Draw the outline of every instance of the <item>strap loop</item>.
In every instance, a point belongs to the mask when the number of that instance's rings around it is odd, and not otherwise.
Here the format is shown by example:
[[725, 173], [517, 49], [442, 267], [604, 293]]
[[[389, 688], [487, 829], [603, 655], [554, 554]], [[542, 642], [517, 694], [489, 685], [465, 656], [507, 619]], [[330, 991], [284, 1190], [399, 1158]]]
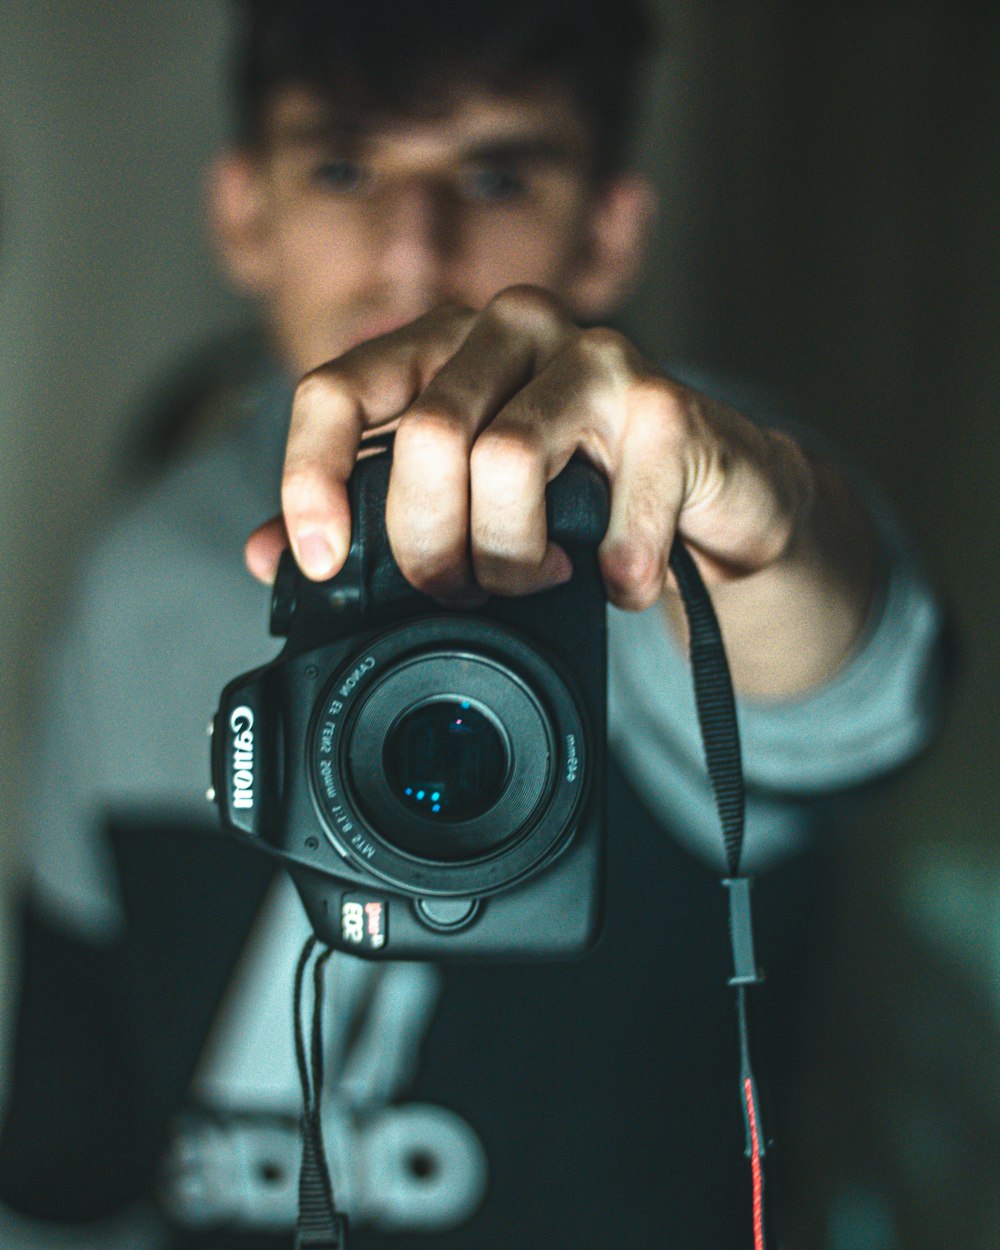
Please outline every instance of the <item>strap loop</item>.
[[762, 982], [764, 978], [757, 966], [754, 948], [750, 892], [752, 887], [752, 879], [748, 877], [723, 878], [723, 885], [727, 888], [729, 899], [730, 934], [732, 947], [734, 974], [728, 981], [731, 986], [754, 984]]

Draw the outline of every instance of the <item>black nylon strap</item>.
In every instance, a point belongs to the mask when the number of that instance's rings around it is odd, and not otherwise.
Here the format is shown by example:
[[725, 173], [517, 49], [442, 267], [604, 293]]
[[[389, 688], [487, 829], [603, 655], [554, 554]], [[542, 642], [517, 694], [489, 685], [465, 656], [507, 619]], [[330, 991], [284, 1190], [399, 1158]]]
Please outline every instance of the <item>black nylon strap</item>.
[[729, 876], [739, 876], [744, 829], [745, 805], [741, 750], [733, 689], [721, 633], [712, 603], [693, 559], [681, 540], [676, 538], [668, 561], [677, 581], [689, 625], [691, 662], [697, 710], [708, 771], [722, 827]]
[[319, 944], [313, 936], [304, 945], [296, 968], [294, 986], [294, 1032], [296, 1056], [303, 1096], [302, 1133], [302, 1155], [299, 1180], [299, 1203], [295, 1250], [345, 1250], [347, 1243], [347, 1219], [336, 1207], [322, 1133], [321, 1102], [324, 1069], [323, 1056], [322, 1017], [326, 964], [332, 953], [331, 948], [322, 948], [313, 963], [313, 1010], [308, 1058], [302, 1015], [304, 983], [310, 959]]
[[[745, 824], [745, 795], [742, 760], [734, 693], [720, 627], [710, 598], [692, 557], [678, 536], [672, 547], [669, 563], [677, 581], [690, 629], [690, 654], [695, 698], [706, 763], [722, 830], [728, 874], [722, 881], [727, 888], [734, 971], [729, 983], [736, 989], [739, 1047], [740, 1099], [746, 1133], [746, 1152], [753, 1162], [755, 1186], [755, 1219], [766, 1225], [766, 1213], [763, 1209], [763, 1180], [762, 1161], [767, 1149], [761, 1122], [759, 1091], [752, 1064], [747, 988], [763, 979], [755, 963], [752, 928], [751, 879], [740, 874]], [[763, 1230], [754, 1243], [763, 1247]]]

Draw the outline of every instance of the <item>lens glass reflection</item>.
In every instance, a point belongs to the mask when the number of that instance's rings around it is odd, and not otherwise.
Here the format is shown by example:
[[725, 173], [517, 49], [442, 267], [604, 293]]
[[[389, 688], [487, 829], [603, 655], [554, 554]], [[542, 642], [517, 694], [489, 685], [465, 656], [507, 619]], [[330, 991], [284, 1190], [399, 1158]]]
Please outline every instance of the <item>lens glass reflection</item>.
[[394, 794], [406, 806], [433, 821], [454, 822], [473, 820], [490, 810], [501, 795], [507, 771], [507, 753], [503, 737], [491, 719], [466, 700], [452, 698], [423, 703], [400, 718], [387, 735], [383, 758], [386, 775]]

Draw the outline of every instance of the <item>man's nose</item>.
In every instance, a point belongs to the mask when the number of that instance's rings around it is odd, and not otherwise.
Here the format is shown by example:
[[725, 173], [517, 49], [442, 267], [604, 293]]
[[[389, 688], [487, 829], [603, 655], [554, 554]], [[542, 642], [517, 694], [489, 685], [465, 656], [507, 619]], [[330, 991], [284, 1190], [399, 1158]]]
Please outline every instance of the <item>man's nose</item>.
[[439, 294], [454, 232], [454, 221], [446, 191], [429, 181], [412, 180], [395, 187], [387, 198], [379, 225], [381, 236], [381, 261], [384, 277], [398, 289], [402, 288], [423, 302]]

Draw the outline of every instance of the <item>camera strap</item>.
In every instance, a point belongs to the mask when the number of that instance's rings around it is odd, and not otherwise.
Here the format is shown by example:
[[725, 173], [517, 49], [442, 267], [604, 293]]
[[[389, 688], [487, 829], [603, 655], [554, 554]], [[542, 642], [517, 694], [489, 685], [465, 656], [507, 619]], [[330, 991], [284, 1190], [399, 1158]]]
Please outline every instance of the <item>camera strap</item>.
[[[740, 1104], [745, 1127], [746, 1153], [751, 1165], [754, 1250], [765, 1250], [764, 1174], [763, 1161], [767, 1146], [761, 1120], [759, 1089], [752, 1064], [747, 990], [764, 979], [756, 966], [753, 940], [750, 877], [740, 872], [746, 811], [741, 751], [732, 682], [718, 620], [696, 564], [681, 540], [676, 538], [668, 561], [677, 581], [689, 627], [691, 664], [696, 705], [707, 769], [721, 825], [727, 869], [723, 882], [728, 895], [733, 974], [728, 983], [735, 988], [739, 1036]], [[294, 998], [295, 1049], [303, 1097], [301, 1170], [295, 1250], [346, 1250], [348, 1225], [346, 1215], [337, 1211], [323, 1139], [320, 1109], [323, 1079], [322, 1017], [325, 967], [332, 951], [310, 937], [303, 947], [295, 973]], [[312, 1017], [308, 1035], [304, 1019], [304, 987], [310, 961], [312, 965]]]
[[[347, 1216], [337, 1211], [323, 1138], [321, 1115], [321, 1103], [324, 1067], [322, 1021], [326, 964], [332, 953], [331, 947], [321, 947], [313, 959], [319, 943], [311, 936], [304, 945], [297, 964], [294, 983], [294, 1031], [296, 1058], [303, 1096], [303, 1109], [301, 1121], [302, 1153], [299, 1180], [298, 1215], [294, 1250], [347, 1250]], [[312, 1016], [307, 1047], [303, 1002], [305, 981], [311, 959], [313, 988]]]
[[690, 656], [697, 712], [708, 772], [721, 825], [728, 875], [722, 879], [728, 895], [730, 932], [734, 972], [728, 983], [736, 990], [740, 1069], [740, 1101], [746, 1136], [746, 1152], [751, 1168], [754, 1240], [754, 1250], [765, 1250], [764, 1179], [763, 1161], [767, 1148], [761, 1121], [759, 1089], [752, 1067], [747, 990], [763, 980], [754, 955], [751, 903], [751, 878], [741, 873], [745, 815], [745, 796], [741, 751], [732, 680], [718, 621], [709, 595], [692, 556], [678, 536], [674, 542], [669, 559], [683, 602], [690, 632]]

